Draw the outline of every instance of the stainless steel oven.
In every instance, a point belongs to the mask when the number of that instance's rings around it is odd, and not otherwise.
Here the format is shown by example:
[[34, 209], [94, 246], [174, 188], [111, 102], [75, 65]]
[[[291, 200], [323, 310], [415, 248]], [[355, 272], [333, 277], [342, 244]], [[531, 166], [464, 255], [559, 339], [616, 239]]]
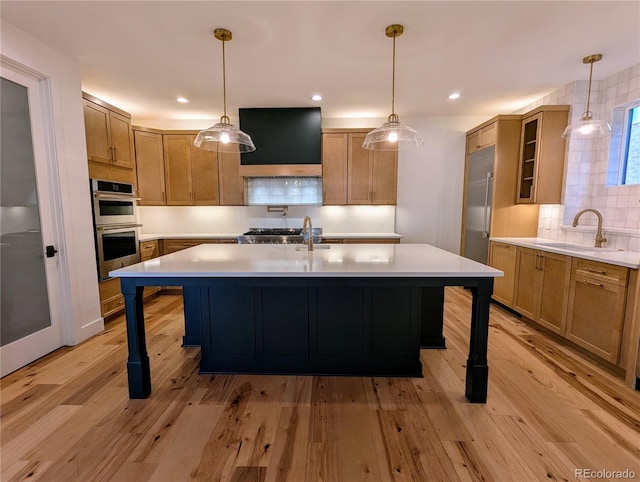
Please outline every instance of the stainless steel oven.
[[96, 226], [96, 239], [99, 275], [101, 280], [109, 278], [109, 271], [131, 265], [140, 262], [138, 235], [137, 228], [141, 225], [137, 224], [125, 225]]
[[141, 225], [137, 223], [136, 203], [137, 199], [133, 184], [121, 183], [91, 179], [91, 191], [93, 202], [94, 232], [99, 280], [107, 279], [109, 271], [140, 262], [138, 229]]
[[136, 213], [136, 202], [138, 198], [135, 196], [134, 187], [132, 184], [121, 183], [92, 179], [91, 183], [93, 203], [94, 224], [97, 226], [119, 224], [135, 224], [137, 220]]

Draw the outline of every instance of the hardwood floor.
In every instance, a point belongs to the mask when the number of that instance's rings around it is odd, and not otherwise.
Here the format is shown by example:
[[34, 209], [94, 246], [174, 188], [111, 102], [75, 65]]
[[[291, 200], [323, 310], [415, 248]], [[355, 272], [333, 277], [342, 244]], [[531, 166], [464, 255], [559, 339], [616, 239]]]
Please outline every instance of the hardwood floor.
[[122, 316], [110, 321], [105, 332], [78, 346], [62, 348], [1, 380], [1, 480], [80, 481], [184, 481], [189, 480], [354, 482], [359, 481], [512, 481], [577, 480], [576, 469], [618, 471], [631, 470], [640, 478], [640, 393], [628, 389], [619, 377], [527, 325], [499, 307], [492, 305], [489, 344], [489, 389], [487, 405], [469, 404], [464, 397], [465, 364], [468, 348], [469, 294], [458, 288], [446, 290], [445, 328], [448, 350], [422, 350], [423, 379], [335, 377], [198, 375], [199, 349], [180, 347], [183, 325], [181, 297], [162, 294], [146, 301], [147, 334], [153, 390], [149, 400], [128, 400], [126, 370], [126, 338]]

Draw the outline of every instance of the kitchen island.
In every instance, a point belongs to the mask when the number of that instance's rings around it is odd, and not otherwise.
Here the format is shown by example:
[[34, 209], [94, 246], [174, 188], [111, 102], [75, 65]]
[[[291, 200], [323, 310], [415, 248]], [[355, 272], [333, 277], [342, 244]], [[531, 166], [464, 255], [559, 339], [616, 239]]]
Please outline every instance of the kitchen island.
[[328, 249], [306, 250], [306, 246], [286, 245], [213, 245], [194, 247], [111, 272], [111, 276], [120, 277], [125, 303], [129, 356], [127, 365], [130, 398], [145, 398], [151, 393], [151, 375], [146, 347], [142, 293], [145, 286], [183, 286], [190, 296], [185, 297], [185, 310], [199, 313], [201, 341], [200, 373], [266, 373], [319, 375], [422, 376], [420, 357], [420, 328], [426, 305], [433, 309], [433, 302], [426, 302], [431, 289], [442, 289], [446, 286], [464, 286], [472, 291], [469, 356], [467, 361], [465, 394], [471, 402], [485, 403], [487, 393], [487, 349], [489, 306], [494, 277], [502, 276], [502, 272], [429, 245], [419, 244], [333, 245]]

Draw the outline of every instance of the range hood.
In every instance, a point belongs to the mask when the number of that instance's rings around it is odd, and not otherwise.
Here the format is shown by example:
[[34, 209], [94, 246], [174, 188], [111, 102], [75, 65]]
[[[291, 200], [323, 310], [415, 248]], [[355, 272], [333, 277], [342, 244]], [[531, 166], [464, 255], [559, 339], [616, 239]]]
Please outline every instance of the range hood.
[[294, 107], [290, 108], [239, 108], [240, 129], [250, 135], [256, 147], [256, 151], [241, 154], [240, 175], [247, 177], [290, 176], [321, 176], [321, 111], [319, 107], [304, 108]]

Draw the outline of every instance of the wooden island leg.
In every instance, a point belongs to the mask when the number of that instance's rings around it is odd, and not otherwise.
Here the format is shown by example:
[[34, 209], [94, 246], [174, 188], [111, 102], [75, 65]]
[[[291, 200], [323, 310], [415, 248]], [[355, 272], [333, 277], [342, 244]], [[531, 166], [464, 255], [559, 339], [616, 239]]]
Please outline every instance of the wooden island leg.
[[128, 346], [128, 359], [127, 364], [129, 395], [130, 399], [140, 399], [147, 398], [151, 391], [151, 384], [149, 358], [147, 354], [144, 321], [143, 292], [144, 287], [135, 285], [135, 281], [121, 277], [121, 290], [125, 299], [125, 306]]
[[472, 297], [472, 307], [470, 337], [470, 348], [466, 371], [466, 387], [465, 394], [468, 400], [473, 403], [486, 403], [488, 380], [487, 350], [488, 344], [489, 312], [490, 300], [493, 289], [493, 278], [481, 279], [477, 287], [471, 287]]

